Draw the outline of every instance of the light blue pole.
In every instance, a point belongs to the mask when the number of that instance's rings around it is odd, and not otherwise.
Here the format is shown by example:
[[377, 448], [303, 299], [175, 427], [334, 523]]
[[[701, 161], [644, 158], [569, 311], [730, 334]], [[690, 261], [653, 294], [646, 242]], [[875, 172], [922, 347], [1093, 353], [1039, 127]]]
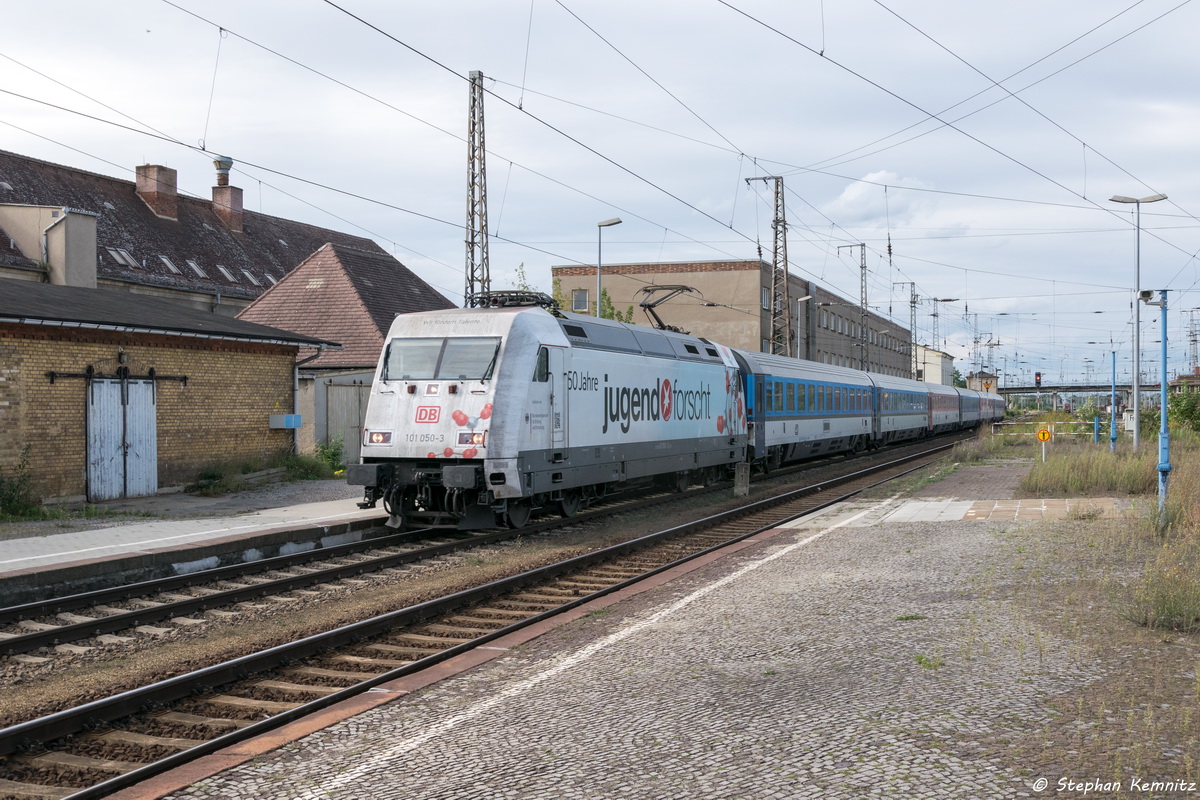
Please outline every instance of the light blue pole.
[[1159, 526], [1164, 527], [1166, 523], [1165, 505], [1168, 487], [1168, 480], [1171, 469], [1169, 450], [1168, 411], [1167, 352], [1167, 290], [1163, 289], [1159, 291], [1161, 311], [1161, 360], [1162, 366], [1160, 380], [1160, 418], [1158, 480], [1159, 504]]
[[1100, 416], [1095, 414], [1094, 420], [1094, 424], [1093, 439], [1094, 443], [1098, 443], [1100, 434]]
[[1116, 351], [1111, 351], [1112, 363], [1112, 390], [1110, 404], [1110, 451], [1115, 453], [1115, 448], [1117, 437], [1116, 406]]

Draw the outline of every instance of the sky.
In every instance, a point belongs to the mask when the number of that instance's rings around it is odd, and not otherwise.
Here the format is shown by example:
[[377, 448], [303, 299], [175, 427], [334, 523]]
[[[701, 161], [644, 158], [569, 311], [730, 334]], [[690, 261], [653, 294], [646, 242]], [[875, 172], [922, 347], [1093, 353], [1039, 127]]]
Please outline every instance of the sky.
[[[211, 198], [215, 154], [235, 159], [231, 183], [244, 188], [246, 208], [372, 238], [457, 304], [464, 288], [469, 72], [483, 72], [491, 287], [512, 288], [521, 280], [550, 293], [552, 265], [595, 264], [600, 220], [623, 219], [603, 232], [603, 264], [732, 259], [772, 258], [773, 182], [745, 179], [780, 176], [784, 184], [790, 271], [858, 302], [861, 244], [865, 245], [870, 308], [909, 328], [911, 289], [919, 296], [915, 339], [951, 353], [963, 374], [989, 364], [1008, 385], [1028, 385], [1037, 370], [1046, 382], [1109, 382], [1114, 351], [1118, 381], [1131, 378], [1135, 271], [1142, 289], [1168, 290], [1168, 375], [1189, 371], [1200, 306], [1200, 93], [1197, 89], [1200, 4], [1185, 0], [1009, 0], [1003, 4], [937, 0], [440, 0], [116, 0], [111, 2], [6, 3], [0, 58], [0, 148], [132, 181], [135, 166], [151, 162], [177, 168], [181, 192]], [[1143, 379], [1161, 376], [1161, 310], [1141, 306]], [[1139, 238], [1135, 205], [1110, 202], [1112, 195], [1143, 198], [1158, 194], [1168, 199], [1142, 205]]]

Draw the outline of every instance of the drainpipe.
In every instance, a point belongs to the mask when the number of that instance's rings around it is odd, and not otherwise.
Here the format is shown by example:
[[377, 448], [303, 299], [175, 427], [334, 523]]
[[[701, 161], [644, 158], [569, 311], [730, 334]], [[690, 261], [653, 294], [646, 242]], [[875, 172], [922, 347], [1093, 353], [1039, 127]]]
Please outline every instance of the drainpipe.
[[55, 220], [43, 230], [42, 234], [41, 247], [42, 262], [45, 266], [47, 271], [47, 277], [50, 277], [50, 266], [48, 242], [48, 234], [50, 230], [67, 219], [68, 208], [63, 207], [61, 211], [62, 216]]
[[[293, 374], [293, 409], [294, 413], [299, 414], [299, 372], [301, 366], [314, 360], [322, 356], [327, 348], [324, 344], [317, 344], [317, 353], [294, 363]], [[293, 447], [295, 455], [299, 455], [299, 440], [301, 429], [297, 427], [294, 432], [294, 442]], [[315, 426], [315, 419], [313, 423]]]

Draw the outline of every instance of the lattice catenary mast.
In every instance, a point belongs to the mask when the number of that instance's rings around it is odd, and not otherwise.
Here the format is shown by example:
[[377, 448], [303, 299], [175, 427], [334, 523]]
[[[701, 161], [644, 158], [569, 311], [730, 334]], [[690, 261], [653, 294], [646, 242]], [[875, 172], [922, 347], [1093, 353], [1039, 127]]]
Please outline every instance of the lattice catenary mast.
[[477, 304], [475, 299], [478, 294], [490, 291], [490, 277], [488, 253], [487, 202], [486, 185], [486, 153], [485, 149], [483, 75], [481, 71], [473, 71], [469, 73], [470, 83], [470, 93], [468, 131], [468, 174], [466, 228], [466, 251], [464, 305], [469, 308]]
[[773, 243], [771, 308], [772, 317], [770, 342], [772, 354], [789, 356], [793, 355], [791, 351], [791, 318], [789, 288], [786, 231], [786, 222], [782, 176], [763, 176], [745, 179], [747, 183], [758, 180], [767, 181], [774, 181], [774, 196]]

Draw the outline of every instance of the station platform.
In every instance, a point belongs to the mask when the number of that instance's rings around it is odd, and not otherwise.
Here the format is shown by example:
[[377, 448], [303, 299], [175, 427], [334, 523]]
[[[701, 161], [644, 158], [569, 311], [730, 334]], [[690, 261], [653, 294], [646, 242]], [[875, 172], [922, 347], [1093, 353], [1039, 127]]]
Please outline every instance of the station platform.
[[433, 667], [114, 795], [115, 800], [206, 800], [249, 796], [269, 800], [431, 799], [758, 798], [1005, 798], [1037, 795], [1029, 764], [1009, 763], [983, 744], [1020, 717], [1034, 729], [1052, 718], [1045, 698], [1083, 687], [1099, 673], [1073, 642], [1039, 629], [1012, 602], [986, 602], [986, 620], [970, 630], [972, 653], [964, 656], [964, 625], [981, 612], [978, 579], [1007, 554], [1015, 520], [1027, 524], [1124, 514], [1122, 502], [1092, 500], [1086, 509], [1049, 501], [974, 500], [948, 496], [846, 502], [744, 541]]
[[192, 516], [211, 508], [241, 510], [237, 501], [206, 503], [206, 498], [147, 498], [123, 503], [124, 510], [163, 516], [116, 523], [100, 518], [73, 523], [82, 529], [61, 533], [47, 533], [0, 540], [0, 605], [14, 605], [34, 599], [51, 586], [55, 594], [92, 589], [116, 580], [129, 581], [202, 570], [239, 560], [254, 560], [351, 541], [380, 526], [387, 517], [380, 509], [358, 509], [351, 498], [275, 505], [216, 516]]

